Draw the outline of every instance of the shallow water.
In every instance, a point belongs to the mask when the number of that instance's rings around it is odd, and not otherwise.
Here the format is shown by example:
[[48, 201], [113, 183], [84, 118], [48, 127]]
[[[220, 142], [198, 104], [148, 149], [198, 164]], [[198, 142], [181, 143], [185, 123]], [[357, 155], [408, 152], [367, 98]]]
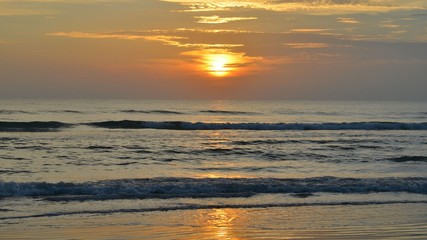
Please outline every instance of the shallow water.
[[424, 239], [427, 234], [427, 221], [425, 204], [384, 204], [386, 205], [330, 206], [278, 207], [262, 208], [222, 208], [191, 210], [159, 211], [146, 213], [134, 212], [110, 214], [77, 215], [23, 220], [18, 223], [8, 222], [8, 226], [2, 229], [1, 239], [160, 239], [222, 239], [384, 239]]

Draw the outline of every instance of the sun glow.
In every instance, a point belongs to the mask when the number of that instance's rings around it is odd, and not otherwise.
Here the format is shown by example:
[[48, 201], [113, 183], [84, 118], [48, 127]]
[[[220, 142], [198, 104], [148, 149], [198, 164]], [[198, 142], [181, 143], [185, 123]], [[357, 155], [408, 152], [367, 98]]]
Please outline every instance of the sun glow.
[[259, 64], [264, 60], [259, 57], [252, 57], [248, 56], [244, 53], [238, 52], [233, 52], [228, 49], [201, 49], [203, 50], [189, 51], [181, 54], [192, 59], [193, 65], [198, 71], [204, 75], [208, 75], [212, 77], [220, 78], [240, 76], [251, 73], [261, 66]]
[[231, 65], [233, 61], [233, 57], [231, 55], [223, 54], [213, 54], [207, 56], [207, 65], [208, 63], [207, 69], [210, 74], [217, 77], [223, 77], [229, 75], [234, 69]]

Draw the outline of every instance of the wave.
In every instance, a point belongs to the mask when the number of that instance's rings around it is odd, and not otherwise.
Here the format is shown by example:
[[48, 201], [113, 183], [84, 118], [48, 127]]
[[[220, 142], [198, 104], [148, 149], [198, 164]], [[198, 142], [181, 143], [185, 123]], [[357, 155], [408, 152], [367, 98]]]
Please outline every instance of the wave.
[[8, 175], [22, 173], [33, 173], [33, 172], [25, 170], [11, 170], [5, 169], [7, 170], [0, 170], [0, 174], [4, 174]]
[[309, 194], [323, 192], [334, 193], [359, 194], [377, 192], [404, 192], [422, 194], [427, 194], [427, 178], [365, 178], [361, 179], [355, 178], [318, 177], [314, 178], [290, 179], [264, 178], [162, 178], [140, 179], [126, 179], [79, 183], [64, 183], [28, 182], [24, 183], [14, 182], [0, 182], [0, 198], [13, 197], [38, 197], [55, 201], [74, 201], [124, 199], [183, 198], [233, 197], [248, 197], [258, 194], [275, 194], [280, 193]]
[[156, 122], [150, 121], [140, 121], [125, 120], [121, 121], [108, 121], [88, 123], [87, 125], [104, 128], [145, 129], [147, 128], [154, 129], [185, 130], [427, 130], [427, 122], [419, 123], [382, 122], [365, 122], [321, 123], [213, 123], [173, 121]]
[[58, 110], [56, 111], [48, 111], [46, 112], [53, 113], [64, 113], [79, 114], [84, 114], [84, 112], [75, 110]]
[[275, 111], [274, 113], [281, 115], [313, 115], [330, 116], [339, 116], [343, 114], [344, 113], [339, 112], [335, 112], [315, 111], [301, 111], [291, 110], [288, 110], [284, 111]]
[[39, 121], [25, 122], [6, 122], [0, 121], [0, 132], [13, 132], [30, 131], [28, 132], [35, 131], [55, 131], [64, 128], [72, 126], [72, 124], [70, 124], [54, 121], [43, 122]]
[[359, 148], [380, 148], [380, 146], [368, 145], [360, 145], [363, 144], [380, 144], [384, 143], [384, 140], [368, 139], [301, 139], [297, 140], [293, 139], [286, 140], [270, 139], [257, 139], [253, 140], [245, 140], [233, 141], [232, 144], [239, 145], [269, 145], [292, 144], [319, 144], [323, 145], [330, 144], [355, 144]]
[[166, 110], [135, 110], [129, 109], [131, 110], [120, 110], [120, 112], [125, 113], [137, 113], [154, 114], [172, 114], [181, 115], [185, 113], [181, 112]]
[[427, 156], [403, 156], [399, 157], [386, 159], [387, 160], [395, 162], [400, 162], [398, 163], [405, 162], [427, 162]]
[[236, 111], [219, 110], [202, 110], [199, 112], [204, 113], [218, 114], [222, 114], [239, 115], [255, 115], [259, 113], [252, 112]]
[[285, 140], [267, 139], [257, 139], [255, 140], [245, 140], [233, 141], [232, 143], [236, 145], [273, 145], [278, 144], [276, 145], [283, 144], [297, 144], [303, 143], [303, 141], [297, 140]]
[[101, 128], [118, 129], [155, 129], [178, 130], [283, 130], [303, 130], [307, 131], [312, 130], [427, 130], [427, 122], [417, 123], [387, 122], [362, 122], [322, 123], [218, 123], [196, 122], [172, 121], [144, 121], [123, 120], [119, 121], [107, 121], [72, 124], [54, 121], [42, 122], [38, 121], [28, 122], [8, 122], [0, 121], [0, 132], [15, 131], [51, 131], [79, 125], [83, 125]]
[[0, 115], [6, 115], [21, 114], [31, 114], [31, 112], [19, 110], [0, 110]]

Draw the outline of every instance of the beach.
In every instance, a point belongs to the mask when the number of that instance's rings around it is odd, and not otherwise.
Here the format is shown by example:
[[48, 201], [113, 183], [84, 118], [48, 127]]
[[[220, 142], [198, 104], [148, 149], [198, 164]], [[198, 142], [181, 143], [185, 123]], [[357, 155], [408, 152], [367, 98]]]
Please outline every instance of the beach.
[[282, 207], [268, 208], [219, 208], [196, 210], [159, 211], [143, 213], [121, 213], [105, 215], [95, 214], [77, 214], [69, 216], [47, 217], [35, 219], [27, 219], [18, 224], [10, 220], [8, 228], [2, 227], [2, 239], [160, 239], [303, 239], [425, 239], [427, 234], [426, 203], [421, 204], [386, 204], [363, 206], [355, 205]]

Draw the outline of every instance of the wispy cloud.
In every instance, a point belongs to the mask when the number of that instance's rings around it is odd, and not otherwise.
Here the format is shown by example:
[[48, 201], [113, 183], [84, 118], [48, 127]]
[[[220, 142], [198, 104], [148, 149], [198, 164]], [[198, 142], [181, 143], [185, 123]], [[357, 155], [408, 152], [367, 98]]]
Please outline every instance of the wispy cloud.
[[391, 31], [392, 34], [405, 34], [409, 31], [403, 30], [398, 30], [394, 31]]
[[212, 15], [214, 16], [196, 16], [195, 18], [200, 20], [196, 21], [199, 23], [212, 24], [219, 24], [231, 22], [236, 21], [250, 20], [254, 20], [258, 18], [256, 17], [220, 17], [216, 15]]
[[331, 29], [312, 28], [301, 28], [297, 29], [291, 29], [290, 32], [297, 33], [322, 33], [330, 31]]
[[287, 43], [283, 45], [290, 47], [290, 48], [299, 49], [306, 49], [321, 48], [325, 48], [329, 47], [329, 45], [325, 43]]
[[[75, 38], [98, 39], [107, 39], [130, 40], [134, 40], [141, 39], [151, 41], [156, 41], [161, 42], [167, 45], [185, 48], [201, 48], [199, 49], [208, 48], [231, 48], [240, 47], [243, 45], [241, 44], [215, 43], [194, 43], [188, 42], [190, 38], [182, 36], [162, 35], [149, 35], [152, 33], [158, 32], [161, 30], [154, 30], [150, 31], [143, 31], [131, 33], [123, 32], [101, 33], [75, 32], [59, 32], [47, 33], [46, 35], [50, 36], [61, 37]], [[173, 30], [170, 32], [179, 32], [183, 32], [183, 30]]]
[[384, 24], [380, 24], [380, 27], [387, 28], [398, 28], [401, 26], [397, 24], [386, 23], [382, 23]]
[[382, 22], [381, 20], [380, 27], [384, 28], [388, 28], [395, 29], [393, 28], [398, 28], [401, 26], [398, 24], [396, 24], [394, 19], [388, 18], [389, 19], [384, 19]]
[[163, 1], [179, 3], [187, 8], [185, 11], [197, 12], [216, 11], [227, 11], [233, 8], [260, 9], [283, 12], [296, 11], [305, 11], [316, 14], [320, 14], [324, 13], [331, 14], [339, 14], [351, 12], [384, 12], [402, 9], [425, 9], [427, 5], [424, 1], [383, 0], [303, 0], [274, 0], [270, 1], [248, 0], [220, 0], [216, 1], [204, 0], [161, 0]]
[[353, 18], [338, 17], [340, 18], [337, 18], [338, 22], [342, 23], [353, 24], [357, 24], [361, 22]]
[[239, 30], [241, 29], [208, 29], [190, 28], [176, 28], [178, 29], [171, 30], [167, 30], [165, 31], [182, 32], [190, 32], [209, 33], [236, 33], [234, 34], [241, 33], [266, 33], [262, 31], [261, 31]]
[[115, 39], [128, 40], [143, 39], [147, 37], [148, 36], [133, 35], [121, 33], [120, 32], [116, 33], [98, 33], [78, 32], [54, 32], [50, 33], [46, 33], [46, 35], [51, 36], [62, 37], [77, 38], [98, 39]]

